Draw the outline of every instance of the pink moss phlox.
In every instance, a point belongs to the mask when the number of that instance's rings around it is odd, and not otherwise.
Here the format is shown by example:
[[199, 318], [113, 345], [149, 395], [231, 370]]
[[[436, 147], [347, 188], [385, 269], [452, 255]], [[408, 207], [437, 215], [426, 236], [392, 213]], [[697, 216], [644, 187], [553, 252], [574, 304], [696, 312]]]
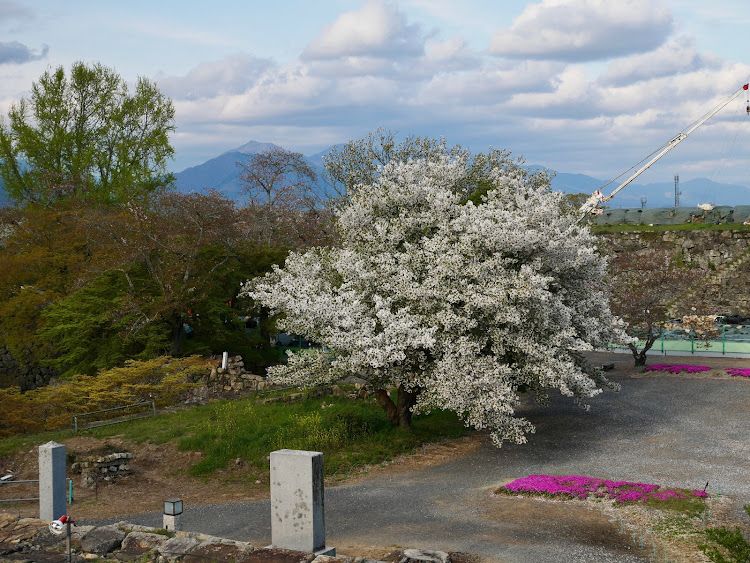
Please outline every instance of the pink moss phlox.
[[[538, 494], [571, 498], [587, 499], [590, 495], [600, 498], [609, 498], [619, 503], [638, 502], [647, 502], [652, 499], [665, 500], [676, 498], [686, 498], [686, 491], [681, 490], [661, 489], [659, 485], [624, 481], [614, 481], [574, 475], [560, 476], [537, 474], [517, 479], [503, 487], [507, 492]], [[696, 497], [704, 498], [708, 496], [705, 491], [693, 490], [692, 495]]]
[[726, 368], [726, 371], [731, 375], [741, 377], [750, 377], [750, 368]]
[[647, 367], [645, 371], [660, 371], [675, 374], [684, 371], [688, 373], [693, 373], [712, 370], [707, 366], [682, 365], [680, 364], [656, 364]]

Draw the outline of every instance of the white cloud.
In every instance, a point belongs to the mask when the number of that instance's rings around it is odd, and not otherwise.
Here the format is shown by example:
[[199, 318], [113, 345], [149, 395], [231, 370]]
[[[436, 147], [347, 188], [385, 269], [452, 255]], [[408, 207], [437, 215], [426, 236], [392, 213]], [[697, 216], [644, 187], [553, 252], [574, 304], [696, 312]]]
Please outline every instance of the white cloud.
[[609, 64], [607, 71], [601, 78], [601, 82], [608, 85], [621, 86], [635, 82], [654, 78], [675, 76], [701, 69], [705, 67], [715, 67], [720, 65], [720, 61], [715, 57], [703, 55], [696, 52], [693, 39], [685, 36], [681, 36], [673, 39], [651, 52], [616, 60]]
[[211, 98], [219, 95], [234, 94], [241, 94], [257, 83], [259, 79], [274, 66], [271, 60], [257, 58], [248, 54], [241, 53], [228, 56], [219, 61], [203, 62], [192, 69], [184, 76], [169, 76], [163, 73], [157, 74], [154, 79], [162, 92], [175, 99], [188, 99]]
[[394, 4], [381, 0], [368, 0], [361, 9], [341, 14], [333, 24], [325, 27], [322, 33], [309, 44], [302, 55], [303, 60], [330, 59], [355, 56], [393, 57], [417, 56], [423, 53], [424, 41], [420, 26], [407, 24], [406, 17]]
[[528, 4], [520, 16], [515, 19], [511, 27], [498, 31], [492, 39], [489, 52], [497, 56], [574, 61], [591, 61], [649, 51], [662, 44], [673, 28], [673, 19], [669, 10], [658, 5], [656, 0], [622, 0], [615, 2], [611, 0], [544, 0], [540, 3]]

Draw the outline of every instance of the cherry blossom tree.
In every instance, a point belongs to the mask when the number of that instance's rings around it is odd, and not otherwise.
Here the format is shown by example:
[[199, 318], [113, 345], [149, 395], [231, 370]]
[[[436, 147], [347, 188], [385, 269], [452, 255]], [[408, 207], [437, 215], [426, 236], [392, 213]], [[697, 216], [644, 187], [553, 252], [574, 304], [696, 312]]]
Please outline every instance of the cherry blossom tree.
[[[359, 184], [335, 215], [341, 244], [334, 248], [316, 248], [290, 254], [284, 266], [245, 284], [243, 293], [280, 316], [277, 328], [318, 341], [325, 348], [290, 355], [287, 363], [270, 369], [270, 376], [288, 383], [313, 385], [331, 382], [353, 374], [367, 379], [391, 422], [409, 428], [412, 414], [436, 408], [453, 410], [470, 426], [490, 429], [498, 447], [505, 440], [523, 443], [535, 427], [527, 420], [514, 416], [520, 393], [529, 390], [543, 403], [553, 387], [581, 404], [607, 387], [615, 387], [579, 353], [625, 338], [620, 321], [611, 314], [604, 288], [605, 262], [596, 251], [593, 236], [570, 215], [562, 212], [562, 196], [508, 159], [486, 168], [484, 181], [492, 186], [478, 204], [465, 198], [465, 187], [477, 168], [461, 156], [448, 156], [388, 163], [367, 183]], [[395, 386], [395, 398], [387, 392]]]
[[637, 251], [624, 251], [614, 256], [610, 261], [611, 275], [608, 281], [611, 292], [611, 309], [628, 323], [627, 332], [631, 337], [628, 344], [634, 359], [634, 366], [642, 366], [646, 364], [648, 352], [663, 333], [670, 316], [670, 305], [700, 281], [706, 274], [699, 269], [687, 267], [678, 263], [668, 250], [645, 249]]

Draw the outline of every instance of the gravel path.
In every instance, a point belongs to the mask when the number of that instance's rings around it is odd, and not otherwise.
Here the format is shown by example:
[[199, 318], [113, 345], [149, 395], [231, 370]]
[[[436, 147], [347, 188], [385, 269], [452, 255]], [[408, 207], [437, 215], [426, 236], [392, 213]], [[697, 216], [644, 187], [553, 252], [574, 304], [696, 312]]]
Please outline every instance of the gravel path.
[[[750, 458], [750, 379], [654, 375], [641, 376], [626, 368], [633, 361], [624, 356], [615, 358], [618, 368], [612, 378], [623, 386], [619, 393], [607, 392], [592, 400], [590, 412], [583, 411], [566, 398], [554, 397], [549, 407], [527, 406], [521, 410], [538, 428], [527, 444], [493, 447], [486, 438], [475, 451], [438, 465], [412, 471], [387, 473], [345, 486], [329, 488], [325, 491], [327, 542], [344, 554], [359, 546], [416, 547], [473, 553], [498, 562], [647, 561], [647, 553], [635, 549], [600, 512], [567, 503], [548, 503], [490, 495], [498, 485], [530, 473], [577, 474], [702, 489], [707, 482], [709, 492], [732, 495], [740, 519], [742, 503], [750, 502], [750, 481], [746, 475]], [[240, 504], [186, 507], [184, 528], [263, 545], [270, 544], [270, 508], [268, 500]], [[127, 518], [132, 523], [160, 525], [159, 513]], [[748, 367], [748, 360], [723, 361], [727, 366]], [[693, 360], [669, 358], [669, 363], [699, 363]], [[594, 358], [611, 361], [613, 356]]]

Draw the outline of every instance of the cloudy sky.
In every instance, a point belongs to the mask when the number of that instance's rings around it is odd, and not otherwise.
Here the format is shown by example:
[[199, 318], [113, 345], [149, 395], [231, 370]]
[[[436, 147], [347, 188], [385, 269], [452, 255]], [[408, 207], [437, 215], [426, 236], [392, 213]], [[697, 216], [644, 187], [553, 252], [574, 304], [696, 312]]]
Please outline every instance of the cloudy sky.
[[[199, 163], [252, 140], [272, 142], [308, 155], [382, 127], [408, 134], [442, 137], [480, 152], [490, 147], [509, 149], [532, 164], [609, 179], [629, 168], [750, 80], [750, 2], [743, 0], [545, 0], [533, 3], [513, 0], [310, 0], [188, 2], [184, 1], [0, 0], [0, 110], [4, 115], [12, 102], [28, 95], [31, 84], [49, 67], [69, 66], [73, 61], [100, 62], [115, 69], [129, 82], [141, 75], [152, 79], [174, 100], [177, 116], [175, 172]], [[669, 181], [676, 172], [685, 180], [698, 177], [750, 186], [750, 123], [745, 93], [643, 176], [641, 182]]]

